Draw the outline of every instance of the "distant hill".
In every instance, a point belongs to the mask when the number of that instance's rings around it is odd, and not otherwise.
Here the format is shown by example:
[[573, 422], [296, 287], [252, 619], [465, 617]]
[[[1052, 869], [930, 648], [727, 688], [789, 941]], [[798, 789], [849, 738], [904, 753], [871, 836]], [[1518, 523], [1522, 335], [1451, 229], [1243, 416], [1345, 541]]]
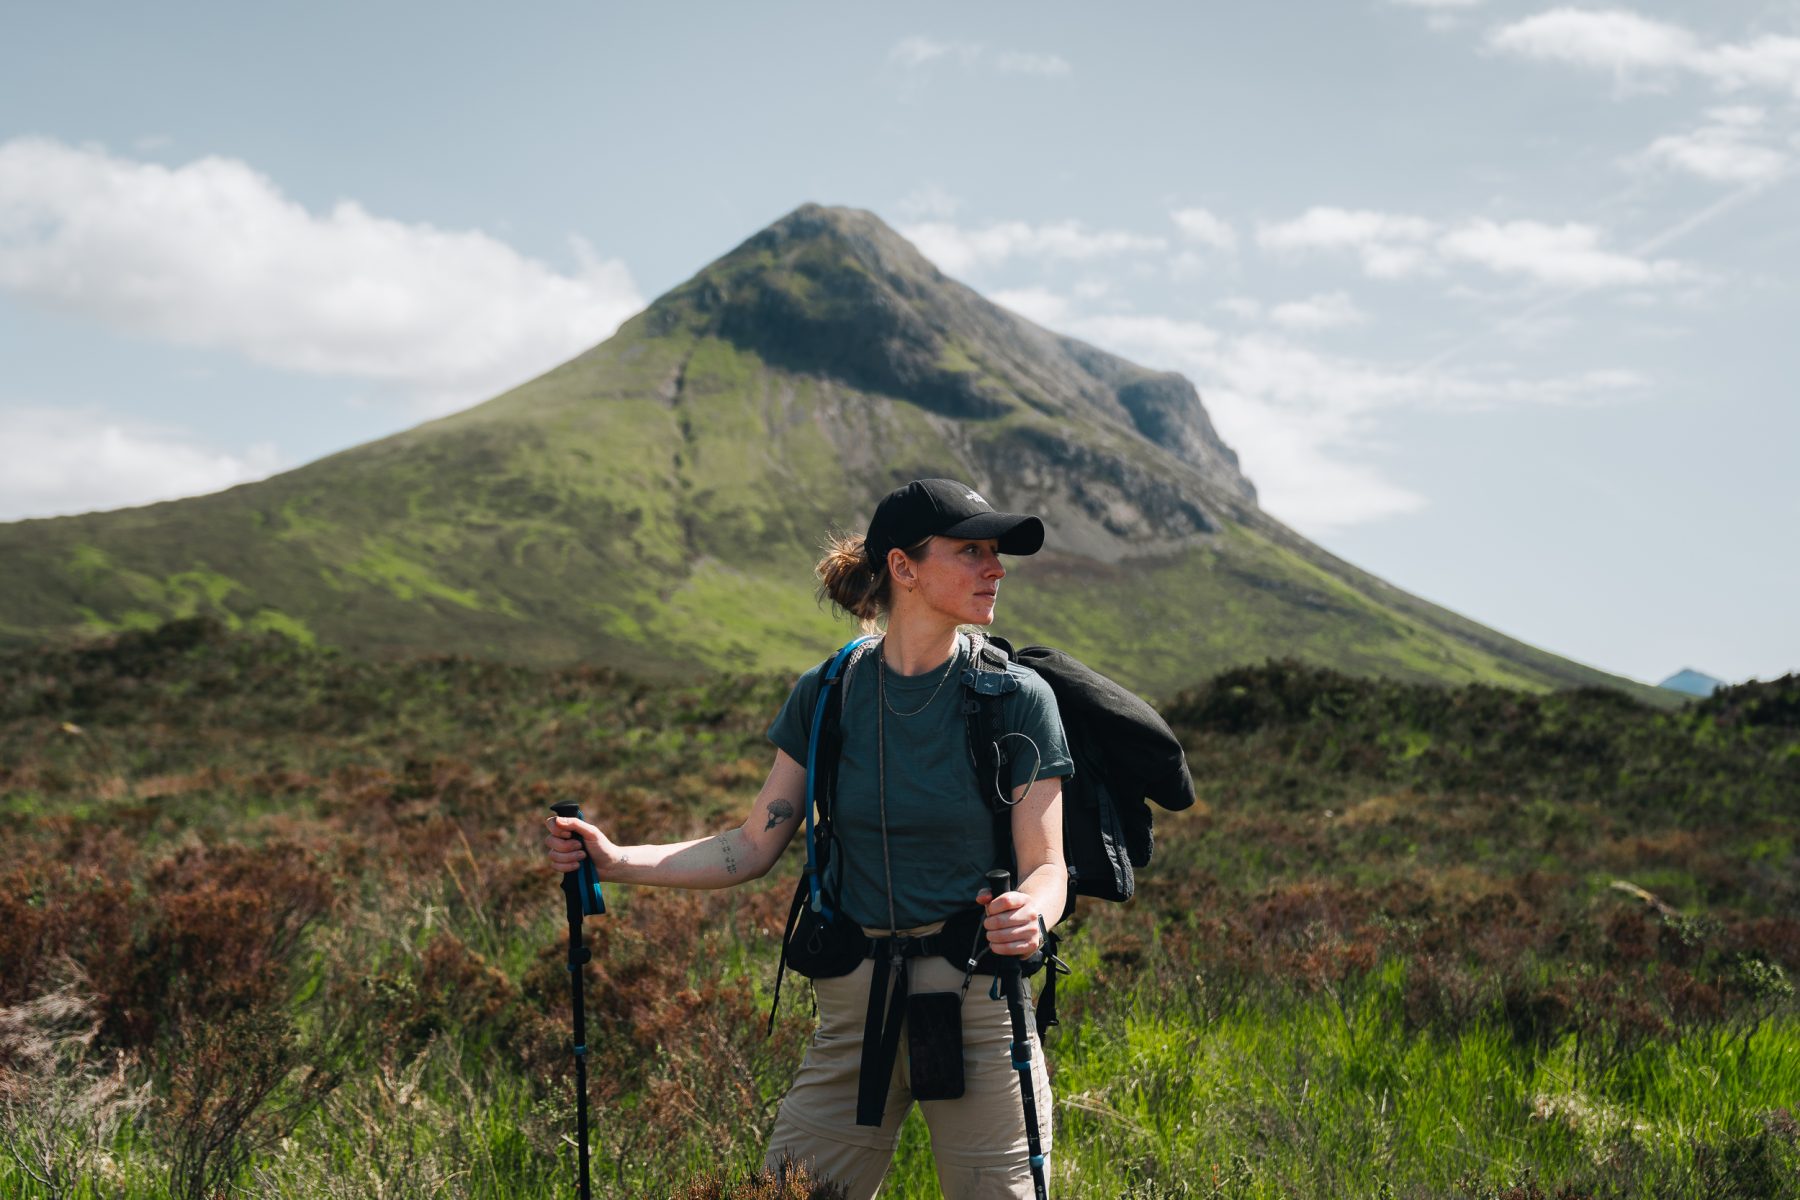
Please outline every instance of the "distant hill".
[[970, 481], [999, 508], [1042, 512], [1051, 532], [1047, 552], [1016, 564], [1002, 590], [999, 628], [1016, 640], [1055, 641], [1145, 692], [1167, 692], [1238, 664], [1288, 656], [1362, 675], [1538, 688], [1591, 685], [1667, 695], [1527, 646], [1399, 590], [1316, 547], [1266, 514], [1191, 384], [1042, 329], [946, 277], [871, 213], [807, 205], [765, 229], [655, 302], [604, 344], [478, 407], [224, 493], [128, 510], [0, 525], [0, 642], [65, 639], [197, 614], [381, 655], [450, 651], [532, 663], [595, 661], [666, 676], [720, 668], [792, 671], [814, 662], [847, 630], [815, 602], [809, 571], [828, 526], [860, 530], [881, 494], [912, 477], [940, 474]]
[[1707, 697], [1726, 685], [1724, 681], [1689, 668], [1685, 668], [1663, 680], [1658, 686], [1663, 689], [1697, 697]]

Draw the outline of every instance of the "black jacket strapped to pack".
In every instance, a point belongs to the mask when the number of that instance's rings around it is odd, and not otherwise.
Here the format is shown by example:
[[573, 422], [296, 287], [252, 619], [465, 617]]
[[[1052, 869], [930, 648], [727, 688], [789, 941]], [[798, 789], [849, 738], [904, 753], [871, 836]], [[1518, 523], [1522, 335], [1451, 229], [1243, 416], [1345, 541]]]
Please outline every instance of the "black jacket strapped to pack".
[[[1004, 639], [977, 634], [970, 664], [960, 675], [969, 757], [984, 802], [993, 814], [997, 866], [1015, 869], [1010, 820], [1013, 801], [1006, 786], [1012, 759], [1002, 697], [1019, 686], [1006, 667], [1013, 660], [1039, 673], [1053, 690], [1075, 767], [1063, 792], [1064, 854], [1071, 874], [1066, 918], [1081, 894], [1111, 901], [1129, 901], [1135, 890], [1134, 869], [1147, 865], [1153, 848], [1152, 819], [1146, 799], [1174, 812], [1194, 804], [1193, 785], [1179, 741], [1155, 710], [1134, 694], [1058, 649], [1031, 645], [1016, 653]], [[984, 974], [995, 973], [995, 958], [979, 940], [983, 910], [975, 905], [950, 917], [941, 932], [923, 937], [872, 937], [834, 908], [823, 875], [830, 866], [844, 679], [877, 639], [863, 636], [848, 643], [823, 663], [807, 748], [806, 867], [790, 906], [770, 1018], [772, 1030], [786, 968], [813, 979], [850, 974], [864, 958], [876, 959], [865, 1038], [858, 1124], [879, 1124], [885, 1088], [897, 1053], [900, 1017], [905, 1010], [905, 958], [932, 955]], [[1026, 976], [1051, 965], [1036, 1016], [1039, 1036], [1055, 1022], [1055, 979], [1068, 969], [1055, 957], [1058, 935], [1047, 929], [1045, 948], [1020, 963]], [[970, 964], [971, 946], [982, 945], [979, 958]], [[891, 981], [898, 995], [884, 1006]]]

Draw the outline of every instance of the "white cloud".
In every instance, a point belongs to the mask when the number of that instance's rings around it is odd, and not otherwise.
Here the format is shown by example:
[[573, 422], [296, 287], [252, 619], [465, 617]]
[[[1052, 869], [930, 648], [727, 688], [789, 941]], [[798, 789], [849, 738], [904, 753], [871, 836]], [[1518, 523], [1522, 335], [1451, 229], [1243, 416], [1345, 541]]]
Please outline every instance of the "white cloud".
[[1315, 205], [1293, 221], [1259, 224], [1256, 237], [1260, 246], [1277, 252], [1294, 253], [1311, 250], [1348, 251], [1358, 256], [1366, 273], [1376, 278], [1393, 279], [1424, 272], [1432, 267], [1428, 244], [1438, 227], [1432, 222], [1416, 216]]
[[[1383, 413], [1399, 409], [1452, 409], [1462, 411], [1524, 405], [1584, 405], [1634, 396], [1649, 384], [1634, 371], [1608, 370], [1545, 378], [1437, 367], [1399, 368], [1346, 356], [1323, 354], [1266, 331], [1230, 336], [1197, 321], [1153, 315], [1085, 314], [1060, 298], [1033, 288], [1033, 302], [1058, 314], [1057, 329], [1153, 367], [1181, 371], [1195, 382], [1222, 436], [1241, 453], [1247, 475], [1256, 481], [1264, 508], [1313, 536], [1419, 509], [1426, 499], [1385, 476], [1375, 446]], [[1255, 302], [1244, 301], [1231, 306], [1252, 313]]]
[[1072, 66], [1067, 60], [1056, 54], [1014, 51], [1004, 51], [996, 56], [995, 65], [1003, 73], [1026, 74], [1055, 77], [1071, 74]]
[[0, 410], [0, 521], [61, 515], [149, 503], [210, 492], [270, 475], [282, 465], [273, 446], [264, 443], [237, 454], [206, 447], [181, 432], [133, 425], [100, 413], [23, 407]]
[[1204, 208], [1191, 207], [1171, 211], [1170, 216], [1185, 240], [1225, 252], [1235, 251], [1237, 244], [1237, 234], [1231, 225]]
[[1652, 86], [1683, 73], [1702, 77], [1724, 92], [1763, 87], [1800, 97], [1800, 38], [1768, 34], [1742, 43], [1721, 42], [1709, 44], [1685, 27], [1622, 9], [1592, 10], [1563, 7], [1544, 12], [1492, 30], [1487, 39], [1490, 49], [1538, 60], [1609, 72], [1620, 85]]
[[967, 228], [945, 221], [903, 225], [899, 231], [944, 272], [955, 275], [984, 266], [991, 266], [1015, 257], [1083, 261], [1124, 254], [1166, 249], [1166, 240], [1122, 231], [1090, 230], [1074, 220], [1034, 225], [1019, 221], [998, 222], [982, 228]]
[[1367, 210], [1349, 210], [1327, 206], [1315, 206], [1294, 221], [1258, 226], [1258, 244], [1274, 249], [1358, 247], [1376, 241], [1420, 242], [1430, 237], [1436, 228], [1433, 223], [1420, 217]]
[[1582, 288], [1660, 284], [1688, 278], [1691, 273], [1672, 260], [1650, 260], [1604, 248], [1604, 233], [1592, 226], [1573, 223], [1554, 225], [1526, 220], [1499, 222], [1481, 217], [1446, 225], [1412, 215], [1316, 206], [1292, 221], [1259, 225], [1258, 245], [1277, 252], [1337, 251], [1355, 254], [1369, 277], [1387, 279], [1438, 272], [1455, 263], [1478, 265], [1498, 274], [1521, 276], [1547, 285]]
[[1701, 52], [1701, 42], [1682, 27], [1624, 10], [1592, 10], [1557, 8], [1492, 30], [1487, 38], [1490, 48], [1530, 58], [1611, 72], [1622, 78], [1634, 72], [1671, 69], [1695, 60]]
[[1194, 380], [1221, 435], [1240, 453], [1246, 473], [1257, 483], [1261, 505], [1281, 519], [1314, 536], [1423, 508], [1424, 498], [1384, 477], [1380, 470], [1365, 461], [1372, 388], [1368, 369], [1343, 360], [1328, 360], [1285, 341], [1261, 335], [1223, 338], [1198, 323], [1155, 317], [1086, 319], [1072, 322], [1070, 332], [1150, 366], [1181, 371]]
[[1763, 108], [1742, 105], [1710, 109], [1707, 123], [1689, 131], [1658, 138], [1636, 158], [1639, 163], [1678, 169], [1715, 183], [1747, 185], [1771, 183], [1785, 173], [1791, 160], [1787, 151], [1769, 143], [1771, 135]]
[[1719, 86], [1728, 90], [1755, 87], [1784, 91], [1800, 98], [1800, 37], [1767, 35], [1745, 43], [1720, 45], [1712, 48], [1703, 61], [1702, 70]]
[[481, 232], [444, 230], [375, 216], [349, 200], [317, 214], [286, 198], [272, 182], [239, 160], [211, 156], [173, 169], [45, 139], [23, 138], [0, 143], [0, 286], [42, 306], [86, 316], [122, 330], [185, 345], [226, 349], [275, 368], [373, 381], [397, 387], [436, 412], [458, 407], [520, 382], [606, 337], [643, 304], [626, 268], [577, 241], [578, 272], [563, 275]]
[[1273, 306], [1268, 313], [1272, 321], [1286, 328], [1298, 330], [1321, 330], [1359, 324], [1367, 320], [1367, 316], [1345, 292], [1337, 292], [1316, 294], [1303, 300], [1286, 302]]
[[1448, 232], [1438, 241], [1438, 248], [1446, 257], [1472, 262], [1502, 275], [1521, 275], [1548, 285], [1585, 289], [1615, 286], [1634, 286], [1682, 280], [1690, 274], [1673, 260], [1647, 260], [1604, 249], [1600, 230], [1574, 222], [1555, 226], [1533, 221], [1498, 222], [1476, 218]]

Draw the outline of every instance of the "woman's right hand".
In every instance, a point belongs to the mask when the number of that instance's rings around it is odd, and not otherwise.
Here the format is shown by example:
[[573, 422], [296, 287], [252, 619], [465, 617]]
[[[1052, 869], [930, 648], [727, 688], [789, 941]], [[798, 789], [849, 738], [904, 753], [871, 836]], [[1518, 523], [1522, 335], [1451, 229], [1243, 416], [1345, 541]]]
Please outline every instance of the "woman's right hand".
[[578, 869], [584, 858], [592, 860], [604, 879], [606, 869], [619, 859], [618, 849], [596, 826], [582, 819], [552, 815], [546, 819], [546, 834], [544, 841], [551, 864], [559, 871], [567, 873]]

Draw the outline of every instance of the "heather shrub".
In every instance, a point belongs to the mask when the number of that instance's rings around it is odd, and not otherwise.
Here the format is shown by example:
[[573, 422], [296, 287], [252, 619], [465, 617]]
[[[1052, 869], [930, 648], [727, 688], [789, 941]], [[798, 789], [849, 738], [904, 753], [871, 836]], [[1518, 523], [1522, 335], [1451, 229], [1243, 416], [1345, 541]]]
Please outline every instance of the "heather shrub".
[[[1788, 680], [1736, 689], [1678, 712], [1654, 712], [1604, 691], [1546, 694], [1394, 684], [1278, 661], [1200, 682], [1164, 709], [1186, 744], [1201, 797], [1191, 812], [1157, 815], [1157, 853], [1133, 906], [1085, 904], [1071, 923], [1051, 1058], [1058, 1073], [1059, 1195], [1793, 1195], [1797, 1152], [1778, 1068], [1793, 1046], [1800, 901], [1792, 812], [1800, 771]], [[570, 1177], [572, 1063], [562, 897], [537, 844], [548, 803], [573, 799], [624, 841], [690, 838], [738, 819], [769, 766], [764, 729], [788, 681], [724, 676], [667, 686], [591, 667], [546, 671], [452, 658], [375, 663], [196, 622], [0, 658], [0, 1011], [46, 1013], [75, 995], [58, 1053], [25, 1070], [0, 1031], [0, 1078], [49, 1080], [27, 1091], [63, 1106], [6, 1109], [12, 1139], [41, 1170], [102, 1195], [563, 1195]], [[609, 887], [609, 913], [586, 924], [595, 957], [586, 969], [597, 1188], [609, 1195], [829, 1195], [815, 1181], [759, 1179], [751, 1168], [808, 1032], [802, 984], [763, 1038], [776, 946], [797, 853], [767, 881], [720, 895]], [[909, 1126], [893, 1181], [896, 1196], [930, 1195], [928, 1146]], [[2, 1154], [0, 1193], [58, 1194]], [[1680, 1141], [1659, 1111], [1685, 1103]]]
[[134, 1058], [120, 1051], [102, 1052], [95, 1045], [99, 1022], [77, 978], [26, 1003], [0, 1009], [0, 1142], [24, 1176], [52, 1196], [73, 1195], [83, 1182], [117, 1177], [121, 1170], [113, 1149], [120, 1132], [139, 1119], [151, 1097], [136, 1077]]

